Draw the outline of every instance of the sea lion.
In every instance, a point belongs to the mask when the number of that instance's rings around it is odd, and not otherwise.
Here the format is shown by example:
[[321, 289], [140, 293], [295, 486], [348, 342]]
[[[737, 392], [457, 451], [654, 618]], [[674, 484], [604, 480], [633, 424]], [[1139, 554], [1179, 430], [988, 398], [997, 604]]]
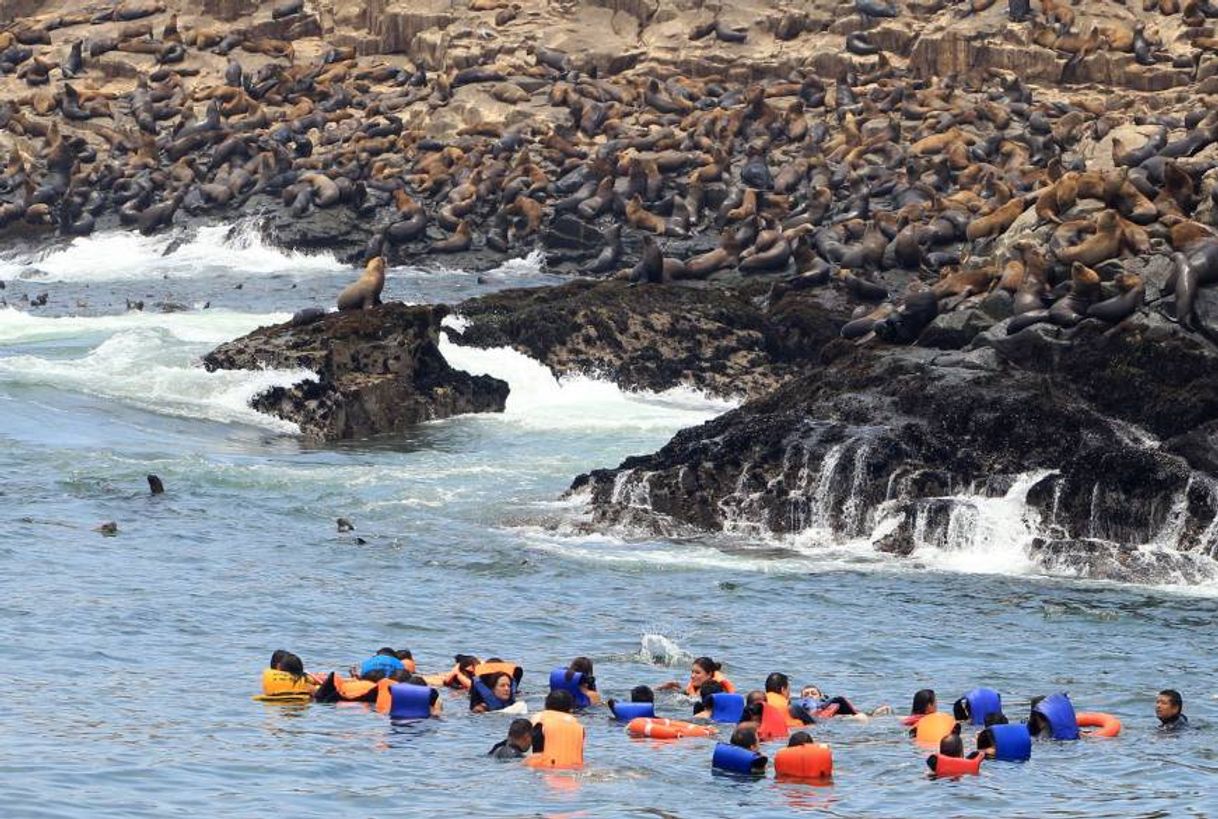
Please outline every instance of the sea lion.
[[339, 295], [337, 301], [337, 306], [340, 311], [360, 309], [368, 309], [381, 304], [380, 296], [384, 286], [385, 276], [385, 262], [383, 257], [377, 256], [370, 259], [366, 264], [364, 272], [357, 281], [347, 286]]
[[1099, 292], [1100, 278], [1096, 271], [1076, 261], [1072, 264], [1070, 288], [1068, 293], [1054, 303], [1048, 312], [1048, 319], [1057, 326], [1068, 327], [1076, 325], [1086, 317], [1088, 309], [1094, 303]]
[[428, 251], [439, 253], [462, 252], [468, 250], [472, 244], [472, 232], [468, 221], [462, 220], [449, 238], [433, 243], [429, 246]]
[[162, 481], [156, 474], [148, 474], [146, 478], [151, 495], [159, 495], [164, 493], [164, 486]]
[[326, 315], [325, 311], [321, 308], [317, 307], [308, 307], [295, 312], [290, 320], [291, 326], [302, 326], [316, 322]]
[[621, 225], [616, 223], [609, 228], [605, 238], [606, 246], [588, 268], [588, 273], [599, 274], [606, 273], [616, 269], [622, 255], [623, 250], [621, 240]]
[[1117, 213], [1111, 210], [1104, 210], [1097, 216], [1095, 223], [1096, 231], [1078, 244], [1064, 248], [1057, 253], [1058, 258], [1067, 263], [1080, 263], [1091, 267], [1120, 254], [1123, 234], [1121, 230]]
[[641, 260], [632, 273], [632, 278], [643, 283], [662, 283], [664, 279], [664, 258], [655, 239], [650, 235], [644, 235], [642, 242], [642, 251]]
[[1121, 273], [1115, 279], [1119, 295], [1091, 305], [1087, 311], [1087, 316], [1097, 318], [1113, 324], [1120, 322], [1136, 311], [1144, 303], [1145, 285], [1140, 276], [1128, 273]]
[[635, 195], [626, 203], [625, 214], [627, 223], [632, 227], [651, 231], [656, 234], [662, 235], [666, 233], [667, 224], [664, 218], [648, 211], [642, 204], [640, 196]]
[[1181, 325], [1193, 330], [1197, 329], [1193, 312], [1197, 291], [1201, 286], [1218, 282], [1218, 239], [1195, 244], [1190, 251], [1173, 253], [1172, 257], [1175, 264], [1175, 284], [1176, 318]]
[[883, 341], [893, 344], [906, 344], [913, 343], [929, 323], [935, 319], [939, 313], [938, 300], [933, 292], [923, 291], [908, 296], [900, 307], [875, 324], [872, 331]]

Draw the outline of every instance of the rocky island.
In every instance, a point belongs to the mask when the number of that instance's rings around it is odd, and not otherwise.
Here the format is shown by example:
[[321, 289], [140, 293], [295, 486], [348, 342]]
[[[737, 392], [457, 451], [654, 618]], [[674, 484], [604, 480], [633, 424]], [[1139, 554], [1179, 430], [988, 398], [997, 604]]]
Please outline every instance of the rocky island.
[[261, 329], [210, 354], [207, 368], [309, 367], [319, 380], [262, 395], [255, 404], [324, 441], [391, 433], [424, 419], [503, 408], [507, 385], [451, 369], [436, 349], [440, 331], [465, 345], [515, 347], [561, 373], [593, 373], [633, 390], [685, 385], [743, 401], [737, 410], [678, 435], [662, 450], [575, 478], [571, 491], [589, 499], [593, 526], [791, 535], [816, 528], [906, 555], [920, 542], [968, 536], [970, 497], [1026, 496], [1039, 560], [1091, 576], [1121, 578], [1200, 572], [1218, 544], [1218, 295], [1207, 286], [1218, 281], [1218, 8], [1207, 2], [841, 2], [653, 0], [199, 1], [48, 2], [0, 0], [0, 148], [6, 162], [0, 220], [8, 240], [45, 243], [121, 226], [151, 234], [255, 214], [267, 241], [296, 250], [328, 249], [346, 260], [485, 268], [538, 249], [567, 285], [501, 292], [451, 306], [466, 320], [461, 331], [439, 326], [447, 308], [385, 304]]

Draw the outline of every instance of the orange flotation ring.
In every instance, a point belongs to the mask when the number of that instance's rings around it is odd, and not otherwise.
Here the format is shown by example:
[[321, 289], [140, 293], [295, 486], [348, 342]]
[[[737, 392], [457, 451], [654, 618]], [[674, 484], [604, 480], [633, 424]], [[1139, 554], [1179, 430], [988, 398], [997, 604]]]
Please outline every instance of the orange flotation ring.
[[711, 737], [716, 735], [716, 729], [712, 726], [661, 718], [651, 718], [641, 717], [630, 721], [626, 727], [626, 731], [631, 737], [640, 738], [665, 739], [679, 739], [687, 737]]
[[937, 748], [941, 740], [953, 732], [958, 725], [953, 715], [943, 712], [935, 712], [924, 716], [917, 722], [915, 737], [916, 742], [920, 745]]
[[1114, 737], [1120, 734], [1122, 725], [1118, 718], [1110, 714], [1099, 712], [1080, 712], [1075, 715], [1078, 727], [1093, 727], [1099, 730], [1084, 733], [1086, 736], [1103, 737]]
[[582, 768], [583, 762], [584, 728], [575, 717], [567, 713], [546, 710], [539, 713], [534, 721], [534, 726], [541, 726], [543, 738], [543, 749], [532, 754], [525, 760], [527, 765], [531, 767], [553, 769], [567, 769]]
[[780, 777], [807, 779], [829, 779], [832, 775], [833, 767], [832, 752], [827, 744], [809, 743], [798, 746], [781, 748], [774, 756], [775, 773]]

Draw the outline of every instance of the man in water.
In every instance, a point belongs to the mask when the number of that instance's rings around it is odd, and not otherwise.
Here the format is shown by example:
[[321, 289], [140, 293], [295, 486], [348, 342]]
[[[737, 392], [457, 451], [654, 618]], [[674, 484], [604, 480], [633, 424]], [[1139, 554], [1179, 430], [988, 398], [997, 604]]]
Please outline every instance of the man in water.
[[1187, 728], [1189, 723], [1187, 718], [1182, 712], [1182, 697], [1178, 691], [1171, 689], [1161, 690], [1156, 699], [1155, 709], [1156, 715], [1160, 721], [1160, 729], [1171, 731]]
[[513, 720], [509, 727], [507, 738], [496, 744], [487, 755], [497, 760], [509, 760], [523, 758], [531, 750], [533, 727], [529, 719], [518, 718]]

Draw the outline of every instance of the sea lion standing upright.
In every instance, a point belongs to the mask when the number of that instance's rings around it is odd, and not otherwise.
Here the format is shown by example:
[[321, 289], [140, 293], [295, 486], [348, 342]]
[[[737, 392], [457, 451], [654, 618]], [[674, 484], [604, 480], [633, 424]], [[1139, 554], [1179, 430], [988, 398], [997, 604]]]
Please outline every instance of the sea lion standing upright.
[[337, 306], [340, 311], [359, 309], [367, 309], [381, 304], [380, 295], [383, 289], [385, 277], [385, 263], [383, 257], [377, 256], [369, 260], [361, 277], [342, 291], [337, 300]]

